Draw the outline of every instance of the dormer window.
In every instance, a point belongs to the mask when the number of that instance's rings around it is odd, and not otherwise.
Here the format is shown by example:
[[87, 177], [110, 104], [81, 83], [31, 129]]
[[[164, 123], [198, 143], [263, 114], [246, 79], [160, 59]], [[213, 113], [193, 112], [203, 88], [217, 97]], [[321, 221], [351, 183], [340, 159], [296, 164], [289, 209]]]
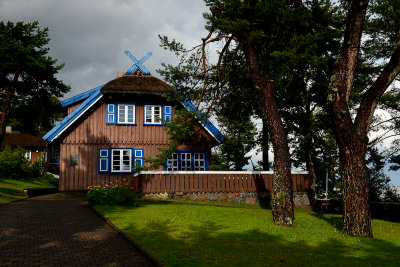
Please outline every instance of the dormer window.
[[146, 125], [161, 125], [162, 123], [162, 106], [160, 105], [145, 105], [144, 108], [144, 121]]

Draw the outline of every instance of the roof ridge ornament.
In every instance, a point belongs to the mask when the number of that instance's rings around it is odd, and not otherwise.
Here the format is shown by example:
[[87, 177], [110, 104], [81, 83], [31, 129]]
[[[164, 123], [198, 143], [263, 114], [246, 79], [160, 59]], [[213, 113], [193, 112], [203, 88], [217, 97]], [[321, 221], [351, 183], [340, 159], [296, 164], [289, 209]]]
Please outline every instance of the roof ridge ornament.
[[142, 64], [152, 55], [152, 52], [149, 52], [139, 60], [138, 60], [128, 51], [123, 52], [132, 60], [134, 64], [133, 64], [131, 68], [130, 68], [125, 72], [128, 74], [141, 76], [144, 75], [150, 75], [150, 74], [149, 70]]

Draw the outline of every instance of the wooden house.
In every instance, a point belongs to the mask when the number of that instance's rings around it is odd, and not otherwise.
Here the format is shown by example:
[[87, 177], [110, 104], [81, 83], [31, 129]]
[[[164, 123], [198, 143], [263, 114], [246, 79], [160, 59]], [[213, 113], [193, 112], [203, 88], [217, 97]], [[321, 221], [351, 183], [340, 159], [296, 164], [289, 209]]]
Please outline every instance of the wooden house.
[[[174, 91], [172, 87], [152, 75], [142, 64], [152, 54], [149, 53], [139, 61], [128, 52], [124, 52], [133, 60], [134, 64], [126, 73], [105, 84], [65, 100], [61, 104], [68, 109], [68, 115], [42, 138], [46, 141], [60, 145], [60, 191], [68, 191], [85, 190], [91, 184], [107, 184], [118, 181], [122, 182], [132, 180], [135, 164], [145, 165], [144, 158], [148, 156], [153, 157], [160, 153], [157, 147], [168, 147], [169, 139], [163, 123], [171, 119], [173, 115], [174, 105], [166, 101], [162, 94]], [[203, 171], [211, 169], [211, 148], [223, 142], [226, 138], [207, 120], [201, 120], [198, 125], [200, 132], [192, 146], [180, 146], [164, 166], [160, 166], [158, 170], [177, 171]], [[187, 98], [182, 104], [189, 110], [196, 109]]]
[[20, 147], [24, 148], [26, 151], [24, 155], [29, 162], [33, 163], [40, 159], [42, 155], [46, 154], [46, 146], [47, 142], [42, 139], [43, 134], [34, 135], [26, 133], [22, 133], [17, 131], [12, 131], [10, 126], [7, 126], [6, 132], [3, 140], [1, 144], [2, 147], [9, 146], [13, 148]]

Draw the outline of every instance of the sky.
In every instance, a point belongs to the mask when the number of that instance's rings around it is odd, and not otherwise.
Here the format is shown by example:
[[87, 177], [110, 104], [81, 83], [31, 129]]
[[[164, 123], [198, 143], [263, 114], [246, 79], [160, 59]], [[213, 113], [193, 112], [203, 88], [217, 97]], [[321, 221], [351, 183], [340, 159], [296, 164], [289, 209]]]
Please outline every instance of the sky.
[[66, 98], [95, 87], [115, 78], [119, 71], [124, 72], [131, 67], [132, 62], [123, 52], [128, 49], [138, 60], [149, 52], [154, 53], [144, 64], [150, 71], [152, 75], [157, 76], [156, 70], [161, 68], [161, 62], [170, 63], [178, 62], [174, 54], [159, 47], [159, 40], [158, 35], [165, 35], [180, 41], [189, 47], [199, 44], [207, 32], [204, 28], [205, 23], [202, 14], [208, 10], [202, 0], [95, 0], [70, 0], [66, 1], [56, 0], [0, 0], [0, 18], [4, 21], [9, 20], [15, 22], [19, 21], [30, 22], [38, 19], [40, 28], [48, 27], [50, 40], [50, 55], [61, 63], [65, 63], [65, 67], [60, 71], [58, 77], [72, 88], [70, 92], [65, 95]]
[[[202, 14], [209, 11], [202, 0], [83, 0], [0, 0], [0, 20], [16, 22], [20, 21], [31, 22], [38, 20], [40, 28], [48, 27], [50, 40], [49, 46], [50, 50], [49, 54], [60, 63], [65, 63], [65, 67], [59, 72], [58, 77], [71, 87], [71, 91], [65, 95], [63, 99], [67, 98], [96, 87], [116, 78], [117, 72], [124, 72], [132, 66], [132, 62], [123, 52], [127, 49], [139, 60], [150, 51], [154, 53], [144, 64], [154, 76], [161, 78], [155, 71], [161, 68], [161, 63], [175, 64], [178, 62], [174, 54], [159, 47], [160, 42], [157, 35], [165, 35], [182, 43], [188, 48], [192, 47], [201, 43], [201, 38], [207, 36], [208, 32], [204, 29], [205, 21]], [[386, 172], [391, 177], [393, 185], [400, 186], [400, 175], [396, 172]], [[254, 149], [252, 160], [255, 165], [262, 155], [256, 155]], [[269, 160], [273, 159], [272, 153]]]

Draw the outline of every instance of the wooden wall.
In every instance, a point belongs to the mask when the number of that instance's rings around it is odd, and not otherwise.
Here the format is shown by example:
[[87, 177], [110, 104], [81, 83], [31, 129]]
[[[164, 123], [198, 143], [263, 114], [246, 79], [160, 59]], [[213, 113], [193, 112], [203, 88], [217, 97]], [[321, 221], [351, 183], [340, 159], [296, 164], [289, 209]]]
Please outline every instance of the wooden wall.
[[[60, 191], [66, 191], [85, 190], [89, 185], [96, 184], [108, 184], [109, 182], [126, 181], [132, 178], [132, 174], [98, 174], [98, 148], [143, 148], [145, 157], [149, 156], [153, 157], [159, 153], [157, 147], [168, 147], [168, 139], [165, 127], [161, 126], [148, 126], [143, 125], [143, 105], [136, 106], [136, 125], [110, 125], [106, 124], [106, 105], [102, 99], [63, 133], [60, 139]], [[207, 149], [210, 157], [212, 138], [203, 131], [196, 145], [190, 148], [203, 149]], [[71, 165], [70, 154], [77, 154], [79, 158], [78, 165]], [[162, 165], [158, 170], [162, 170]], [[183, 146], [181, 148], [188, 148]]]

